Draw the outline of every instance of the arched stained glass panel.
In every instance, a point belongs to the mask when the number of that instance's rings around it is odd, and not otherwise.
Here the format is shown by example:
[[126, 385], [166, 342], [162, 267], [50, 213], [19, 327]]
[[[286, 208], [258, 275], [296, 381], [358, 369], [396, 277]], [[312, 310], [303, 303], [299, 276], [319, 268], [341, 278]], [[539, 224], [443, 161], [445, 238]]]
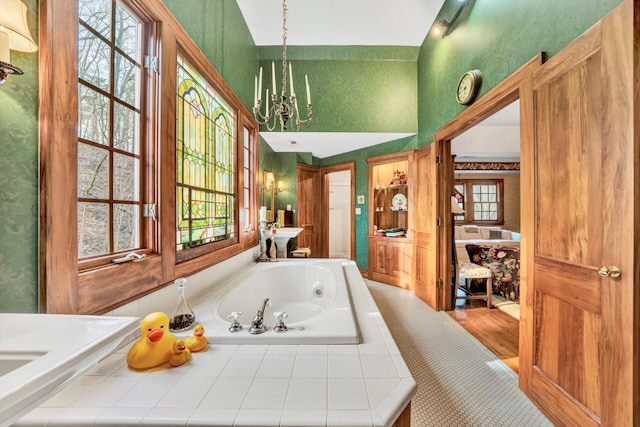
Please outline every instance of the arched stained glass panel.
[[234, 214], [235, 190], [234, 186], [235, 172], [235, 115], [229, 105], [197, 71], [182, 57], [178, 54], [177, 71], [178, 81], [177, 112], [177, 249], [181, 250], [235, 237], [235, 221]]

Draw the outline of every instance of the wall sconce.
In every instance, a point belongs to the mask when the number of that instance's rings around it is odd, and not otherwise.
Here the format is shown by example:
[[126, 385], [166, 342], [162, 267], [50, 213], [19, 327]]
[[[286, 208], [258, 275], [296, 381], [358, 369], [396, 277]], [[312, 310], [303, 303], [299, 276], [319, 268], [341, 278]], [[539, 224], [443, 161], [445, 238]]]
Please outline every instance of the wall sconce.
[[466, 5], [467, 6], [471, 0], [457, 0], [460, 2], [460, 6], [450, 21], [443, 19], [439, 20], [433, 27], [433, 32], [435, 35], [439, 35], [443, 38], [448, 34], [450, 29]]
[[38, 48], [30, 33], [27, 22], [27, 8], [21, 0], [0, 0], [0, 85], [5, 82], [9, 74], [16, 74], [20, 75], [24, 74], [22, 70], [14, 65], [10, 64], [10, 50], [26, 52], [35, 52]]
[[284, 191], [284, 182], [281, 180], [277, 182], [277, 187], [275, 191], [276, 193]]
[[267, 192], [271, 192], [273, 188], [275, 180], [274, 176], [272, 172], [267, 172], [265, 182], [265, 188]]

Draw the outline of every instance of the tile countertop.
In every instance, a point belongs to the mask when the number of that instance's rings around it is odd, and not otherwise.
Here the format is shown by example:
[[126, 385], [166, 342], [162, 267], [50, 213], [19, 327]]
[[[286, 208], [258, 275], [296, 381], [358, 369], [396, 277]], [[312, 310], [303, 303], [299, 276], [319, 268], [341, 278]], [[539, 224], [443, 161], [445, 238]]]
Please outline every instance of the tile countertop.
[[13, 426], [122, 426], [126, 425], [167, 426], [391, 426], [415, 394], [417, 387], [358, 270], [354, 268], [345, 270], [361, 335], [361, 343], [357, 345], [210, 345], [205, 352], [193, 353], [191, 361], [179, 367], [146, 373], [130, 371], [126, 364], [127, 346], [108, 357], [76, 382], [23, 417]]

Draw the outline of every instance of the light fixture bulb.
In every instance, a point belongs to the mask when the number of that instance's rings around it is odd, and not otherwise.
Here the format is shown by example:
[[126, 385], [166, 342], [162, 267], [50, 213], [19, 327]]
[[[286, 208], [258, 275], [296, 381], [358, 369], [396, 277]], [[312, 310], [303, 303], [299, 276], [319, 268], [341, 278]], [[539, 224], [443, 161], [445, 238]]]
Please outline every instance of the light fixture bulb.
[[443, 37], [443, 39], [446, 34], [448, 29], [451, 24], [446, 20], [445, 19], [441, 19], [435, 24], [433, 28], [433, 32], [435, 35], [439, 35]]

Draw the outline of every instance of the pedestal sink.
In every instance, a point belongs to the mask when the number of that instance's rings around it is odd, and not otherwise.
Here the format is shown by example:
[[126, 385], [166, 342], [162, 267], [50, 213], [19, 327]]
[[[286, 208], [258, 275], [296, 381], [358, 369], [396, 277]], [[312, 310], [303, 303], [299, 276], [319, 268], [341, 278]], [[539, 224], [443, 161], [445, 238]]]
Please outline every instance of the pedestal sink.
[[134, 317], [125, 317], [35, 314], [0, 313], [0, 427], [6, 427], [43, 401], [57, 392], [94, 366], [102, 359], [114, 351], [118, 346], [134, 337], [138, 329], [140, 320]]
[[275, 240], [277, 247], [277, 258], [287, 258], [287, 249], [288, 241], [292, 238], [297, 237], [303, 229], [299, 227], [284, 227], [282, 228], [277, 228], [275, 235]]

